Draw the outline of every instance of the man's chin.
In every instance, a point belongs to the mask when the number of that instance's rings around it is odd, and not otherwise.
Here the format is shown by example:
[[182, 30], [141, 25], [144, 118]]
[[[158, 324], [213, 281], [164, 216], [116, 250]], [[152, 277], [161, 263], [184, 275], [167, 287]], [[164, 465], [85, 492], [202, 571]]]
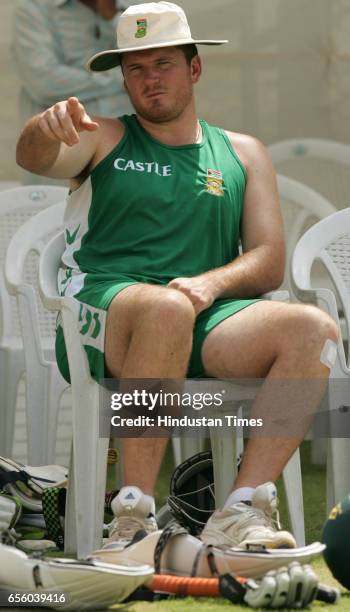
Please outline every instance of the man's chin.
[[162, 108], [148, 110], [144, 109], [137, 109], [137, 113], [144, 119], [153, 123], [165, 123], [173, 120], [177, 118], [178, 114], [177, 114], [172, 111], [168, 109]]

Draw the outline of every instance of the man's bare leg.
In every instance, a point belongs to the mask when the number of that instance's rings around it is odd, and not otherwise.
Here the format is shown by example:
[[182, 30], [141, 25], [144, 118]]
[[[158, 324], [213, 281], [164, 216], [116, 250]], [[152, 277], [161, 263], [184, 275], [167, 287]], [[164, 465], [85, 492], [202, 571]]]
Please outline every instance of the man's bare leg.
[[[180, 292], [169, 288], [140, 284], [128, 287], [115, 297], [108, 311], [105, 348], [106, 365], [112, 376], [118, 378], [171, 378], [180, 379], [185, 377], [192, 344], [192, 333], [195, 316], [193, 306], [186, 296]], [[125, 485], [137, 486], [146, 494], [153, 495], [156, 481], [167, 443], [167, 438], [139, 438], [123, 439], [123, 452]]]
[[[282, 418], [285, 422], [286, 432], [290, 431], [293, 437], [284, 436], [280, 438], [252, 437], [248, 441], [240, 471], [234, 484], [234, 488], [245, 487], [254, 487], [268, 481], [275, 481], [292, 455], [303, 439], [312, 421], [312, 416], [317, 410], [326, 386], [329, 370], [320, 360], [322, 349], [327, 339], [336, 341], [338, 332], [334, 321], [320, 310], [312, 306], [294, 305], [270, 302], [261, 302], [252, 305], [218, 325], [208, 336], [204, 343], [202, 353], [204, 366], [208, 375], [225, 378], [260, 378], [267, 377], [253, 404], [251, 416], [273, 419]], [[307, 395], [296, 391], [308, 378], [311, 384], [304, 385]], [[305, 415], [296, 428], [295, 414]], [[278, 386], [278, 381], [283, 381], [283, 385]], [[280, 402], [275, 396], [280, 393]], [[293, 436], [297, 429], [297, 436]]]
[[329, 371], [320, 361], [321, 353], [326, 340], [337, 340], [337, 330], [333, 321], [321, 311], [311, 306], [293, 305], [260, 301], [218, 325], [208, 336], [203, 346], [202, 357], [207, 374], [215, 377], [230, 378], [266, 378], [254, 402], [251, 416], [264, 419], [259, 435], [249, 439], [239, 473], [223, 509], [215, 512], [206, 525], [201, 536], [206, 544], [245, 547], [260, 546], [271, 548], [291, 548], [297, 545], [292, 535], [276, 526], [272, 518], [277, 505], [276, 487], [273, 483], [280, 474], [288, 460], [299, 445], [310, 425], [324, 391]]

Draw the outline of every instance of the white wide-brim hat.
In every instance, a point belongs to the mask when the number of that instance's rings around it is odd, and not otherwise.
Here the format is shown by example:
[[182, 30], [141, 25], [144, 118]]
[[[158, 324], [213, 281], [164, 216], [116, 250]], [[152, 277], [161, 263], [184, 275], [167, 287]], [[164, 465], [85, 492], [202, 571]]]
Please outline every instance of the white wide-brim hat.
[[89, 70], [98, 72], [108, 70], [120, 64], [120, 54], [127, 52], [144, 50], [156, 48], [192, 44], [217, 45], [227, 43], [227, 40], [193, 40], [186, 16], [182, 8], [173, 3], [162, 1], [130, 6], [120, 17], [116, 32], [117, 38], [117, 48], [97, 53], [87, 61], [87, 66]]

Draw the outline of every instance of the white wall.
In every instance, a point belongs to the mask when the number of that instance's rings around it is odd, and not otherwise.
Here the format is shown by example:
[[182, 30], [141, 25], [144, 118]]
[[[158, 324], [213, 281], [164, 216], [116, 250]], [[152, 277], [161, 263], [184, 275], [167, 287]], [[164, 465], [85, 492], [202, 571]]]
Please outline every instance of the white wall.
[[[193, 33], [196, 37], [229, 38], [230, 43], [224, 47], [207, 48], [201, 47], [204, 63], [204, 74], [198, 90], [200, 114], [212, 122], [235, 130], [254, 134], [268, 144], [279, 139], [296, 136], [317, 136], [350, 142], [350, 36], [350, 14], [348, 0], [182, 0], [181, 4], [188, 13]], [[17, 177], [13, 159], [14, 147], [17, 132], [16, 103], [18, 85], [10, 65], [8, 51], [11, 33], [11, 16], [15, 0], [0, 0], [0, 86], [2, 94], [0, 111], [1, 149], [0, 180], [10, 180]]]

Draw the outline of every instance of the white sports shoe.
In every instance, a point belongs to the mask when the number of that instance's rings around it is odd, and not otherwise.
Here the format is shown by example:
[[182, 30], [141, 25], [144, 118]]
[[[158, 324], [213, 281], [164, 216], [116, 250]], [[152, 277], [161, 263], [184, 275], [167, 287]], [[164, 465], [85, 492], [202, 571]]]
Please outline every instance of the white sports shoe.
[[[277, 508], [278, 502], [276, 488], [272, 482], [268, 482], [257, 487], [253, 494], [251, 505], [245, 502], [238, 502], [231, 507], [215, 511], [205, 526], [200, 537], [205, 544], [209, 545], [231, 547], [245, 549], [261, 546], [267, 548], [296, 548], [296, 543], [294, 538], [289, 532], [281, 530]], [[274, 513], [277, 518], [272, 518]]]
[[131, 486], [127, 486], [122, 488], [118, 494], [111, 502], [111, 508], [115, 517], [109, 527], [109, 537], [104, 547], [105, 549], [114, 548], [121, 549], [126, 547], [131, 542], [138, 531], [144, 531], [148, 534], [158, 529], [154, 514], [155, 509], [154, 504], [151, 498], [143, 493], [138, 487]]

